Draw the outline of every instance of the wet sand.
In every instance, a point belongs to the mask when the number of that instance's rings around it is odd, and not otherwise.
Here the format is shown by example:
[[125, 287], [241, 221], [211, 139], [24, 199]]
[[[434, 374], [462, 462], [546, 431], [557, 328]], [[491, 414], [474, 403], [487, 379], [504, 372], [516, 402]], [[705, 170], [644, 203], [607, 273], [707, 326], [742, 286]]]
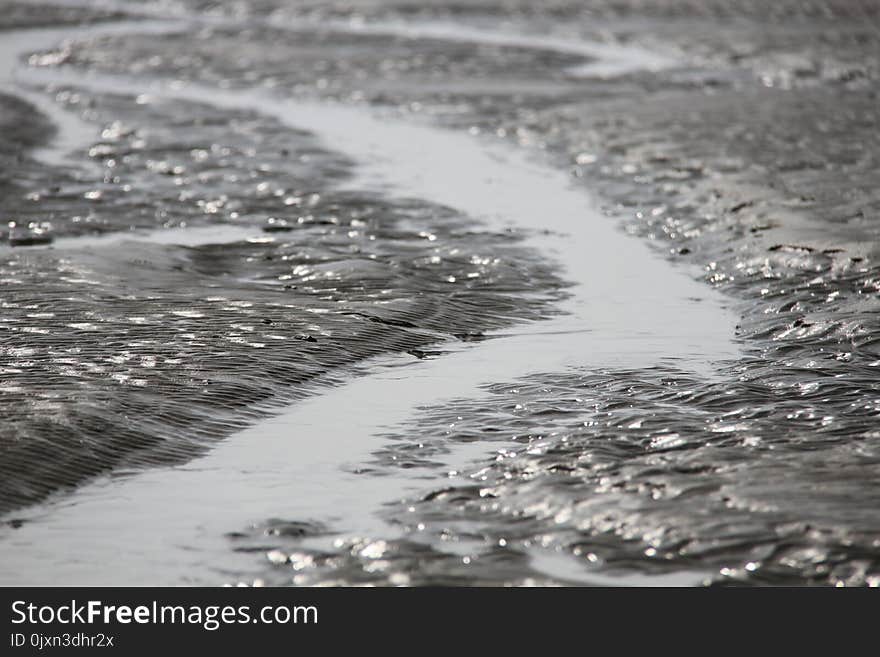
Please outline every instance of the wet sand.
[[[52, 217], [53, 246], [4, 250], [7, 297], [5, 475], [4, 583], [507, 583], [872, 583], [876, 581], [874, 405], [873, 223], [876, 170], [870, 144], [876, 137], [876, 16], [860, 3], [825, 3], [833, 18], [786, 6], [785, 21], [742, 4], [557, 5], [542, 12], [483, 4], [413, 8], [366, 2], [355, 15], [329, 5], [266, 8], [254, 1], [245, 16], [221, 12], [198, 18], [181, 5], [172, 20], [32, 31], [2, 42], [5, 60], [22, 47], [40, 52], [5, 82], [58, 126], [55, 141], [11, 143], [19, 174], [3, 201], [20, 217]], [[263, 233], [271, 216], [294, 224], [289, 233]], [[68, 30], [79, 39], [57, 50], [54, 41]], [[146, 337], [159, 330], [166, 347]]]
[[[732, 342], [734, 316], [685, 272], [675, 270], [639, 242], [628, 238], [596, 211], [589, 196], [573, 187], [568, 175], [540, 163], [540, 154], [524, 154], [475, 136], [450, 133], [419, 122], [390, 121], [368, 109], [279, 100], [243, 92], [219, 92], [190, 85], [168, 90], [153, 84], [149, 93], [156, 98], [168, 95], [220, 107], [253, 108], [313, 133], [328, 147], [345, 152], [359, 164], [349, 189], [380, 189], [389, 194], [411, 196], [465, 213], [487, 230], [531, 232], [536, 216], [544, 214], [541, 234], [528, 237], [523, 245], [552, 257], [571, 286], [556, 318], [487, 335], [487, 340], [459, 347], [453, 342], [433, 346], [443, 356], [413, 364], [411, 356], [368, 367], [360, 377], [235, 435], [206, 457], [182, 466], [94, 484], [77, 492], [59, 505], [34, 509], [34, 520], [18, 529], [4, 558], [32, 580], [37, 564], [51, 558], [52, 533], [62, 526], [69, 542], [65, 557], [46, 572], [47, 581], [207, 583], [242, 568], [242, 557], [230, 551], [224, 535], [261, 515], [305, 517], [358, 536], [395, 536], [399, 533], [375, 513], [387, 502], [407, 498], [425, 485], [421, 474], [369, 478], [347, 471], [383, 445], [382, 435], [417, 413], [420, 407], [464, 395], [482, 396], [479, 386], [544, 369], [565, 369], [575, 364], [645, 366], [671, 358], [704, 373], [715, 362], [739, 354]], [[444, 462], [449, 471], [463, 471], [488, 451], [481, 444], [455, 450]], [[122, 79], [90, 77], [86, 79], [52, 78], [104, 93], [129, 91]], [[651, 326], [638, 326], [645, 315], [652, 317]]]

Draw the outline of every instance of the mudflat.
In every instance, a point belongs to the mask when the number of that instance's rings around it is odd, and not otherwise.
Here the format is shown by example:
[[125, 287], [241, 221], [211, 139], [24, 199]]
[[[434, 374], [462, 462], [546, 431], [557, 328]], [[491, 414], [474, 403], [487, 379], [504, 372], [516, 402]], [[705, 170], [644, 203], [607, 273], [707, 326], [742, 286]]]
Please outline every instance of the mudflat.
[[490, 2], [214, 2], [179, 2], [12, 4], [0, 22], [0, 203], [4, 219], [0, 263], [0, 512], [0, 581], [17, 582], [348, 584], [878, 584], [880, 576], [878, 406], [878, 86], [880, 9], [872, 2]]

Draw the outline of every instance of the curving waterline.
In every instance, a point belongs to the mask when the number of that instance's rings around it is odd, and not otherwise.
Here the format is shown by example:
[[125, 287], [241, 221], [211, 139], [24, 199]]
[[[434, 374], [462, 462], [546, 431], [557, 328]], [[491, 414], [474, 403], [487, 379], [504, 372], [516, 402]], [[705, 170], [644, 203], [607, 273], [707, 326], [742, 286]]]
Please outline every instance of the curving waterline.
[[[51, 143], [35, 150], [35, 156], [50, 165], [68, 165], [78, 160], [73, 154], [90, 144], [96, 128], [55, 103], [46, 103], [42, 93], [34, 90], [20, 74], [19, 60], [24, 55], [77, 38], [131, 34], [169, 34], [185, 32], [193, 24], [241, 28], [241, 22], [219, 16], [199, 15], [177, 11], [174, 22], [160, 18], [167, 8], [146, 6], [134, 8], [111, 2], [86, 2], [75, 2], [78, 6], [133, 12], [142, 19], [123, 20], [93, 25], [53, 28], [31, 28], [4, 32], [0, 44], [0, 88], [14, 89], [17, 95], [38, 106], [58, 128], [58, 133]], [[675, 65], [676, 59], [636, 46], [609, 42], [577, 40], [437, 22], [371, 21], [340, 21], [288, 20], [269, 17], [264, 19], [251, 19], [248, 24], [263, 25], [286, 31], [321, 30], [331, 33], [360, 34], [397, 37], [413, 40], [427, 39], [461, 43], [470, 43], [534, 49], [583, 57], [585, 61], [566, 70], [574, 78], [615, 77], [639, 71], [655, 71]]]
[[538, 50], [582, 57], [588, 61], [568, 68], [566, 72], [573, 77], [614, 77], [640, 71], [654, 72], [677, 64], [676, 58], [632, 44], [624, 44], [613, 41], [588, 40], [545, 34], [523, 33], [505, 26], [483, 27], [436, 20], [377, 20], [358, 17], [347, 20], [326, 20], [272, 13], [265, 17], [245, 15], [229, 17], [221, 13], [193, 12], [182, 5], [164, 2], [135, 6], [116, 0], [64, 0], [65, 6], [76, 6], [88, 9], [123, 12], [129, 15], [149, 19], [170, 19], [197, 22], [201, 24], [241, 28], [243, 24], [268, 26], [276, 29], [293, 31], [309, 29], [340, 33], [398, 37], [409, 40], [422, 40], [427, 39], [458, 43], [467, 43]]
[[80, 165], [88, 159], [83, 157], [82, 152], [94, 143], [99, 131], [96, 125], [86, 122], [82, 117], [54, 102], [47, 102], [45, 89], [38, 89], [29, 78], [30, 69], [23, 65], [23, 58], [38, 51], [58, 46], [70, 41], [81, 38], [125, 34], [134, 29], [141, 33], [168, 33], [185, 30], [184, 24], [172, 24], [166, 21], [131, 21], [127, 20], [94, 25], [69, 26], [54, 28], [29, 28], [18, 30], [0, 31], [0, 91], [18, 96], [39, 108], [56, 127], [56, 133], [47, 144], [34, 150], [33, 155], [40, 161], [51, 166], [63, 166]]
[[[118, 77], [74, 74], [68, 71], [31, 71], [31, 81], [71, 84], [91, 89], [206, 102], [220, 107], [261, 111], [289, 126], [314, 132], [328, 146], [352, 156], [360, 165], [357, 185], [455, 207], [492, 228], [514, 226], [532, 234], [527, 243], [558, 261], [575, 285], [560, 317], [536, 324], [523, 324], [483, 343], [442, 345], [449, 353], [435, 360], [412, 363], [410, 356], [379, 358], [370, 364], [369, 373], [295, 405], [286, 412], [232, 436], [207, 456], [182, 466], [161, 468], [127, 476], [101, 478], [62, 498], [15, 514], [26, 521], [19, 529], [4, 528], [0, 546], [3, 583], [137, 584], [216, 583], [253, 567], [253, 555], [233, 553], [223, 534], [271, 517], [323, 521], [349, 535], [392, 537], [398, 532], [376, 513], [386, 501], [404, 498], [425, 488], [424, 471], [410, 470], [383, 477], [355, 474], [355, 468], [385, 443], [380, 434], [417, 415], [419, 407], [455, 397], [482, 396], [481, 385], [539, 372], [563, 371], [570, 367], [649, 366], [669, 360], [709, 377], [715, 362], [739, 355], [732, 338], [735, 319], [718, 296], [681, 269], [672, 267], [641, 242], [620, 233], [566, 174], [539, 161], [536, 154], [492, 141], [381, 115], [366, 108], [282, 99], [253, 91], [227, 91], [192, 85], [179, 87], [157, 82], [150, 87]], [[445, 461], [453, 483], [466, 475], [472, 464], [487, 456], [486, 447], [477, 443], [452, 450]], [[552, 555], [535, 555], [535, 566], [549, 574], [578, 572]], [[694, 583], [699, 576], [684, 573], [674, 582]], [[642, 577], [637, 583], [671, 583]]]
[[[301, 24], [332, 31], [375, 36], [390, 36], [412, 40], [430, 39], [447, 42], [489, 45], [536, 50], [576, 56], [584, 58], [584, 62], [567, 68], [565, 72], [574, 78], [607, 78], [620, 76], [639, 71], [655, 72], [675, 65], [676, 60], [654, 51], [647, 50], [635, 45], [627, 45], [611, 42], [577, 40], [546, 35], [525, 34], [509, 30], [500, 30], [442, 22], [372, 21], [324, 21]], [[276, 27], [283, 27], [286, 23], [276, 19], [270, 23]]]

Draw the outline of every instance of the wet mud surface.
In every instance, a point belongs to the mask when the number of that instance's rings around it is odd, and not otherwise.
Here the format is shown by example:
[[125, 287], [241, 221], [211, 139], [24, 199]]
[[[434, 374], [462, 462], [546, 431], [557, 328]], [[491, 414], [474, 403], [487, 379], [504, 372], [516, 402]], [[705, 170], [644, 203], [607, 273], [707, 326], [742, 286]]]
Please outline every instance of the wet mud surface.
[[[104, 110], [142, 126], [139, 133], [112, 122], [89, 152], [110, 173], [97, 182], [78, 173], [70, 184], [35, 191], [17, 220], [30, 223], [42, 218], [59, 237], [144, 228], [207, 227], [228, 222], [252, 228], [253, 240], [185, 247], [132, 240], [52, 249], [7, 249], [4, 255], [4, 375], [3, 502], [7, 510], [112, 467], [132, 467], [191, 457], [220, 438], [297, 395], [316, 375], [386, 352], [410, 352], [418, 359], [427, 346], [448, 339], [467, 339], [489, 329], [552, 312], [547, 302], [562, 289], [562, 281], [535, 254], [519, 249], [517, 235], [482, 232], [452, 210], [411, 200], [333, 190], [332, 182], [347, 177], [346, 160], [320, 150], [310, 139], [251, 116], [230, 116], [205, 107], [165, 105], [142, 112], [134, 99], [104, 98], [108, 107], [80, 96], [100, 118]], [[180, 115], [180, 121], [168, 126], [166, 115]]]
[[[444, 340], [479, 341], [485, 332], [554, 315], [569, 283], [551, 256], [528, 246], [526, 233], [496, 231], [451, 208], [358, 185], [353, 160], [266, 114], [151, 94], [150, 79], [386, 109], [388, 121], [422, 121], [539, 153], [600, 199], [607, 218], [727, 296], [741, 318], [735, 333], [744, 355], [706, 377], [672, 355], [651, 368], [614, 368], [585, 363], [486, 386], [482, 396], [439, 401], [385, 432], [385, 444], [360, 466], [361, 477], [387, 477], [399, 469], [424, 479], [424, 491], [376, 510], [393, 532], [357, 537], [316, 517], [254, 518], [251, 527], [229, 527], [228, 550], [253, 556], [252, 569], [229, 575], [229, 581], [270, 584], [514, 584], [669, 583], [879, 585], [880, 571], [878, 412], [878, 280], [880, 14], [870, 2], [654, 2], [527, 3], [177, 3], [171, 10], [144, 3], [40, 14], [21, 7], [5, 16], [0, 29], [108, 19], [128, 11], [183, 20], [182, 32], [88, 36], [33, 54], [29, 69], [60, 74], [44, 97], [82, 119], [94, 135], [63, 164], [48, 166], [34, 155], [52, 137], [52, 123], [8, 88], [0, 98], [0, 161], [8, 174], [0, 184], [0, 206], [18, 230], [52, 233], [53, 247], [0, 247], [3, 336], [0, 509], [10, 513], [94, 476], [189, 460], [244, 426], [314, 391], [311, 380], [384, 353], [409, 353], [414, 360], [442, 357]], [[657, 67], [601, 75], [577, 43], [589, 40], [657, 53]], [[144, 231], [217, 227], [252, 230], [251, 239], [179, 246], [143, 238]], [[75, 77], [85, 72], [143, 81], [143, 94], [99, 92]], [[450, 475], [446, 455], [476, 444], [486, 453]], [[89, 241], [96, 234], [129, 234], [111, 246]], [[451, 39], [439, 27], [464, 23], [471, 32]]]

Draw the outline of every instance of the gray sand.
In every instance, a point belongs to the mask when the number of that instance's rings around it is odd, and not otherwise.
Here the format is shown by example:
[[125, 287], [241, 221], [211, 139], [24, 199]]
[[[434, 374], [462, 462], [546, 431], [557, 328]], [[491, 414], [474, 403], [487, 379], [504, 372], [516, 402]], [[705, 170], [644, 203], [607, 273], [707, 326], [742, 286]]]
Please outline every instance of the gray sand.
[[[198, 2], [180, 2], [173, 16], [145, 2], [44, 12], [22, 3], [4, 16], [1, 29], [51, 28], [0, 92], [1, 160], [0, 206], [11, 221], [52, 233], [52, 247], [2, 247], [1, 508], [7, 512], [0, 548], [8, 567], [0, 581], [37, 582], [37, 563], [56, 581], [94, 581], [99, 563], [112, 584], [138, 580], [127, 558], [163, 582], [366, 583], [391, 584], [660, 583], [877, 584], [880, 576], [876, 433], [878, 160], [878, 8], [869, 2], [655, 2], [433, 3], [231, 3], [197, 16]], [[173, 29], [96, 28], [128, 10], [139, 20], [174, 18]], [[79, 20], [87, 24], [71, 42], [55, 39]], [[142, 530], [125, 519], [133, 504], [145, 520]], [[96, 540], [120, 556], [110, 570]], [[173, 514], [159, 491], [181, 501]]]

